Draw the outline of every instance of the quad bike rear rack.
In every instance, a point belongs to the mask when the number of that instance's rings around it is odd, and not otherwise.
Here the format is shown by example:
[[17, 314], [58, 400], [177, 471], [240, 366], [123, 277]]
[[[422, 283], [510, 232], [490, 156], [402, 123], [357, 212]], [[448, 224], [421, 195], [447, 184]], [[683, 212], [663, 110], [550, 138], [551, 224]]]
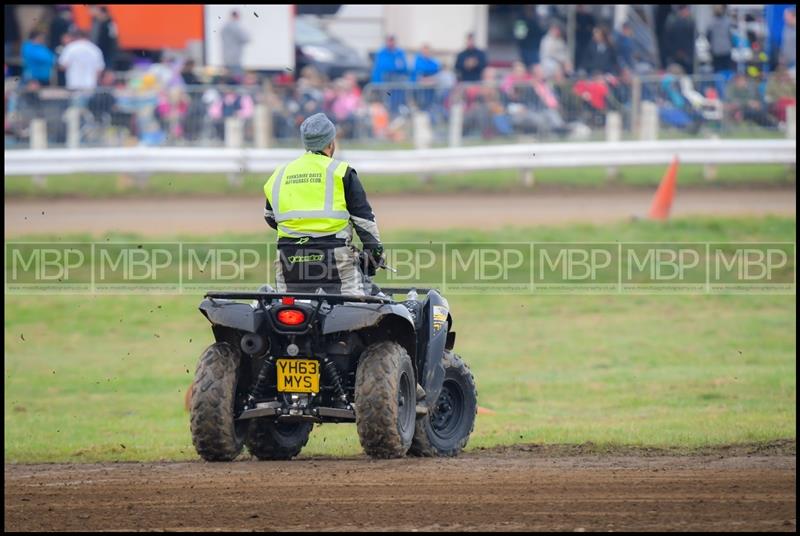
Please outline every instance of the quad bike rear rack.
[[[271, 300], [289, 297], [301, 300], [324, 301], [331, 303], [341, 303], [352, 302], [386, 304], [398, 303], [387, 297], [354, 295], [334, 294], [303, 293], [287, 292], [283, 293], [277, 292], [219, 291], [209, 291], [204, 296], [211, 299], [246, 300]], [[432, 289], [418, 288], [381, 288], [382, 292], [387, 295], [398, 294], [407, 294], [413, 290], [420, 294], [426, 294]]]
[[327, 301], [331, 303], [357, 302], [368, 303], [393, 303], [392, 299], [375, 296], [341, 295], [337, 294], [300, 293], [256, 292], [225, 291], [214, 291], [205, 293], [205, 297], [212, 299], [249, 300], [253, 299], [266, 300], [280, 299], [286, 297], [291, 297], [300, 300]]

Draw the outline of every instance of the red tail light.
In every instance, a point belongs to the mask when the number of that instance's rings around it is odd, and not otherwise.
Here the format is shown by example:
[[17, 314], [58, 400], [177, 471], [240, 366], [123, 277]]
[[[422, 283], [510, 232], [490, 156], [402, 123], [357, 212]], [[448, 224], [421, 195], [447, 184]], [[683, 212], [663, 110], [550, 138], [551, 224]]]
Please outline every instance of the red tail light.
[[283, 309], [277, 313], [277, 318], [280, 323], [287, 325], [298, 325], [303, 323], [306, 319], [305, 314], [303, 311], [295, 309]]

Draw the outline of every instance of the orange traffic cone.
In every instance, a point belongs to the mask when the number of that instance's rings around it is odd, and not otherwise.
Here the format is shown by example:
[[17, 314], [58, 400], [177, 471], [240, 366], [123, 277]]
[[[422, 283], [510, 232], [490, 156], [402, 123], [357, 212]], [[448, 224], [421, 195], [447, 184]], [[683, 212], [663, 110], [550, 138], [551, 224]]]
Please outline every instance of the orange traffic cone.
[[649, 219], [664, 220], [668, 219], [675, 192], [677, 172], [679, 162], [676, 154], [672, 163], [665, 174], [654, 197], [649, 213]]

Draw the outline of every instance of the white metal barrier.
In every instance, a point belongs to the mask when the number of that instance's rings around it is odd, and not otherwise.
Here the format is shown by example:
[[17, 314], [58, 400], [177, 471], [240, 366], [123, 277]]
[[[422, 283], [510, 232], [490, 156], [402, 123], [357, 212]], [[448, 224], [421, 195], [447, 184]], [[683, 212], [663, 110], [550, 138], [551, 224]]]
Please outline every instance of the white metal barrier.
[[[522, 144], [390, 151], [344, 150], [337, 157], [350, 163], [362, 174], [438, 173], [482, 170], [564, 168], [596, 166], [661, 165], [669, 164], [675, 155], [683, 164], [796, 164], [796, 139], [776, 139], [772, 140], [683, 140]], [[5, 176], [123, 173], [270, 173], [278, 166], [299, 156], [301, 149], [167, 148], [134, 147], [130, 148], [9, 150], [4, 152]]]

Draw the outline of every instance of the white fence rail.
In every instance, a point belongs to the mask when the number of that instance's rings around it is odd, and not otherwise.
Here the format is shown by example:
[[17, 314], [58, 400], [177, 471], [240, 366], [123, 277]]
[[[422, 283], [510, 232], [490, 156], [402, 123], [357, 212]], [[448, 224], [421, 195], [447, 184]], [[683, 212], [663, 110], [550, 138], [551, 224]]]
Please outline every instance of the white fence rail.
[[[701, 140], [565, 143], [498, 145], [437, 149], [384, 151], [343, 150], [337, 157], [350, 163], [362, 174], [436, 173], [504, 169], [533, 170], [545, 168], [569, 168], [595, 166], [666, 165], [676, 156], [685, 164], [796, 164], [796, 140]], [[163, 148], [134, 147], [130, 148], [13, 150], [4, 152], [5, 175], [45, 175], [119, 173], [270, 173], [278, 166], [299, 156], [301, 150], [283, 149]]]

